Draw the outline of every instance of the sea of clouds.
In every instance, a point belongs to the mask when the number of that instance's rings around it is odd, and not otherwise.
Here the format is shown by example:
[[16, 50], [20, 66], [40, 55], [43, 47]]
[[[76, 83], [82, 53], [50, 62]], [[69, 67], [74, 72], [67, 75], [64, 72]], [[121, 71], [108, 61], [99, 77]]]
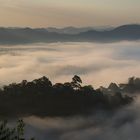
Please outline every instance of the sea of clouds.
[[83, 80], [85, 84], [90, 84], [96, 87], [103, 85], [103, 86], [107, 86], [111, 81], [119, 83], [126, 81], [128, 77], [133, 76], [140, 76], [140, 63], [139, 65], [140, 57], [140, 42], [129, 42], [107, 43], [80, 43], [61, 43], [39, 44], [35, 44], [23, 46], [22, 45], [16, 46], [0, 46], [0, 85], [7, 84], [13, 82], [19, 82], [24, 79], [31, 80], [38, 78], [45, 75], [45, 76], [49, 77], [51, 81], [56, 82], [61, 82], [70, 81], [74, 74], [80, 75]]

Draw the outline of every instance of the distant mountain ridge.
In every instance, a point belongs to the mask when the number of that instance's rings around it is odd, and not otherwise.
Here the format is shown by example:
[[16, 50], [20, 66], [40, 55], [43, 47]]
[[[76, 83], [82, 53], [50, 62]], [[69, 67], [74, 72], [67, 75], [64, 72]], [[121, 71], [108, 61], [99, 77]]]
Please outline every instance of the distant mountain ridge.
[[[79, 28], [80, 32], [73, 34], [54, 31], [47, 30], [46, 28], [34, 28], [36, 29], [28, 28], [0, 28], [0, 44], [7, 45], [21, 44], [36, 43], [40, 43], [59, 42], [113, 42], [126, 40], [128, 41], [139, 40], [140, 38], [140, 25], [134, 24], [130, 25], [123, 25], [110, 30], [104, 30], [100, 31], [96, 30], [92, 30], [92, 29], [89, 30], [82, 28], [87, 31], [81, 31], [83, 30]], [[74, 30], [74, 28], [71, 28], [71, 30]]]
[[99, 27], [78, 27], [80, 28], [70, 26], [70, 27], [61, 28], [57, 28], [53, 27], [45, 28], [48, 30], [46, 31], [53, 32], [64, 34], [77, 34], [83, 32], [89, 31], [89, 30], [104, 31], [111, 30], [114, 28], [112, 27], [107, 27], [109, 26], [101, 27], [103, 26]]

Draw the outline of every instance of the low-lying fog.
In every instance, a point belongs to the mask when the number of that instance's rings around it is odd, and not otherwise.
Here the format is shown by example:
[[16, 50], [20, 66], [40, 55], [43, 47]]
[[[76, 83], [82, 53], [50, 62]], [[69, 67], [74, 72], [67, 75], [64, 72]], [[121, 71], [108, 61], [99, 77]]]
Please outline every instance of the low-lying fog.
[[95, 113], [92, 115], [88, 117], [81, 117], [81, 116], [65, 118], [40, 118], [32, 116], [27, 118], [24, 118], [25, 123], [27, 124], [26, 129], [26, 135], [27, 137], [32, 136], [39, 140], [139, 140], [140, 136], [139, 129], [140, 131], [140, 114], [139, 110], [140, 106], [139, 98], [137, 99], [136, 99], [134, 103], [119, 110], [113, 114], [112, 114], [105, 112], [101, 112]]
[[0, 85], [7, 84], [13, 82], [19, 82], [24, 79], [31, 80], [38, 78], [44, 75], [50, 78], [51, 81], [56, 82], [61, 82], [70, 81], [74, 74], [80, 75], [84, 82], [84, 84], [92, 84], [95, 88], [101, 85], [106, 86], [111, 82], [125, 82], [129, 76], [140, 76], [140, 62], [139, 64], [140, 58], [140, 42], [120, 42], [118, 43], [107, 43], [103, 44], [91, 43], [63, 43], [41, 44], [35, 44], [23, 46], [0, 46]]

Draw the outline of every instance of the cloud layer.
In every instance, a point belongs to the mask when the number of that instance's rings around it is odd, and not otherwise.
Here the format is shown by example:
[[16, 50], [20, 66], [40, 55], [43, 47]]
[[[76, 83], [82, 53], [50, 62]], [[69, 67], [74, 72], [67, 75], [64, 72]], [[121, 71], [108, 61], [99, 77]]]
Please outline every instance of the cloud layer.
[[135, 103], [120, 110], [114, 113], [104, 112], [103, 111], [97, 112], [90, 116], [86, 117], [77, 116], [69, 118], [40, 118], [33, 116], [27, 118], [23, 118], [27, 125], [28, 124], [26, 128], [27, 132], [27, 136], [31, 136], [30, 135], [34, 136], [38, 139], [42, 140], [46, 139], [53, 140], [72, 140], [70, 139], [77, 140], [119, 140], [117, 139], [124, 140], [139, 140], [140, 134], [139, 135], [140, 123], [140, 114], [139, 110], [140, 106], [139, 98], [138, 98]]
[[51, 81], [58, 82], [71, 81], [72, 76], [76, 74], [81, 76], [81, 77], [85, 83], [83, 84], [91, 84], [96, 87], [100, 85], [107, 86], [111, 81], [118, 82], [124, 82], [128, 77], [133, 76], [140, 76], [139, 72], [140, 70], [140, 66], [139, 62], [140, 58], [139, 54], [140, 50], [139, 45], [140, 47], [140, 42], [122, 42], [118, 43], [108, 43], [104, 44], [88, 43], [62, 43], [42, 44], [38, 44], [23, 46], [0, 46], [0, 85], [7, 84], [13, 82], [19, 82], [23, 79], [32, 80], [39, 77], [44, 75], [49, 77]]

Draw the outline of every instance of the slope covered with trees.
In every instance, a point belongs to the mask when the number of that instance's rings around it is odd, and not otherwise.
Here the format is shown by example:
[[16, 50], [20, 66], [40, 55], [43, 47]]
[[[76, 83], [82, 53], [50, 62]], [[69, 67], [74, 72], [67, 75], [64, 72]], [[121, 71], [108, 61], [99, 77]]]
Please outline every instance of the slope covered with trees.
[[7, 86], [4, 86], [0, 91], [0, 109], [1, 113], [0, 115], [5, 117], [18, 116], [38, 115], [39, 116], [64, 116], [80, 114], [88, 114], [98, 109], [106, 109], [110, 110], [115, 109], [127, 104], [131, 103], [133, 100], [133, 98], [126, 95], [124, 96], [119, 92], [112, 94], [105, 94], [99, 90], [100, 89], [96, 90], [90, 85], [84, 86], [81, 85], [82, 81], [80, 77], [76, 75], [72, 78], [71, 82], [51, 84], [53, 83], [46, 77], [44, 77], [28, 82], [24, 80], [20, 83], [14, 83]]

